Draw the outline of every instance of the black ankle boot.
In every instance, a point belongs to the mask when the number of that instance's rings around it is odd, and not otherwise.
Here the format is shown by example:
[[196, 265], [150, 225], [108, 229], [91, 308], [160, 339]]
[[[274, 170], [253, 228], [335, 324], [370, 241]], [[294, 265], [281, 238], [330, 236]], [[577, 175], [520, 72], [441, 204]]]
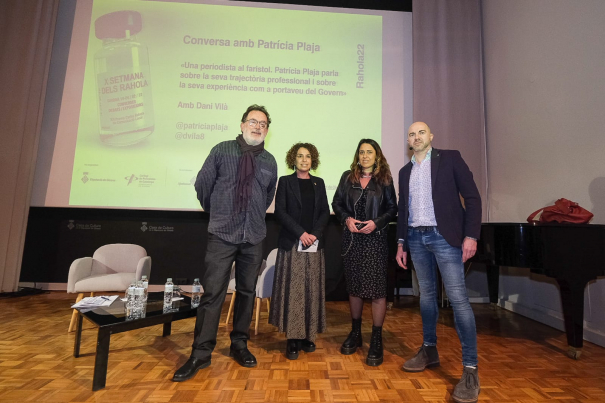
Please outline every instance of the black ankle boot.
[[302, 340], [299, 340], [300, 345], [300, 349], [301, 349], [306, 352], [313, 352], [316, 350], [316, 346], [314, 342], [304, 339], [300, 339]]
[[286, 357], [290, 360], [296, 360], [299, 356], [299, 340], [295, 339], [287, 339], [286, 348]]
[[341, 347], [341, 354], [346, 355], [350, 355], [356, 352], [357, 348], [362, 346], [361, 325], [361, 318], [357, 319], [352, 319], [352, 329], [347, 338], [344, 342]]
[[382, 331], [382, 326], [372, 326], [372, 335], [368, 355], [366, 360], [366, 364], [370, 366], [380, 366], [383, 362], [383, 354]]

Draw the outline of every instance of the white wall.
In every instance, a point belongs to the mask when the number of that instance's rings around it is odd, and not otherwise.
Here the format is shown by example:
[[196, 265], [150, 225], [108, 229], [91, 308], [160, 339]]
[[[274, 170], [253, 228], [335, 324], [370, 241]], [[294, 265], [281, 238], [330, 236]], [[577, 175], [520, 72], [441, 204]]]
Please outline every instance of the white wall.
[[[575, 201], [595, 214], [592, 224], [605, 224], [605, 61], [605, 0], [483, 0], [484, 69], [485, 75], [489, 218], [491, 222], [523, 222], [530, 213], [563, 197]], [[541, 276], [529, 275], [528, 269], [511, 269], [501, 272], [500, 289], [501, 305], [562, 330], [563, 324], [558, 288], [554, 280]], [[585, 339], [605, 346], [605, 279], [601, 278], [588, 285], [585, 295]]]

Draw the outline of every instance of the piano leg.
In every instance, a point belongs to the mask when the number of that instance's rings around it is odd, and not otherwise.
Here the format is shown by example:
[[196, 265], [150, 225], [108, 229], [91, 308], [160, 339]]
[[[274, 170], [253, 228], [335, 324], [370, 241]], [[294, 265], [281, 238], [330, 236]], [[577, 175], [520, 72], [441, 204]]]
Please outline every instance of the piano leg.
[[486, 268], [488, 287], [489, 298], [491, 304], [498, 304], [499, 282], [499, 266], [487, 264]]
[[564, 317], [565, 327], [569, 347], [567, 354], [571, 359], [579, 359], [582, 351], [583, 343], [583, 329], [584, 307], [584, 290], [587, 282], [575, 280], [572, 283], [562, 279], [557, 279], [560, 289], [561, 298]]

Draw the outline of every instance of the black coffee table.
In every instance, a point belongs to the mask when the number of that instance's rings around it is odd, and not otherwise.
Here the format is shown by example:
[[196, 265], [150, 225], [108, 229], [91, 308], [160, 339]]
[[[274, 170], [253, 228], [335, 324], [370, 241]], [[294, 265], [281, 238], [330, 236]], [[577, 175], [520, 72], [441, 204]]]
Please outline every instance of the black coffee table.
[[105, 388], [110, 340], [110, 335], [151, 326], [163, 323], [163, 337], [171, 334], [171, 322], [196, 316], [197, 308], [191, 308], [191, 299], [185, 295], [182, 300], [173, 302], [169, 312], [165, 312], [163, 305], [163, 292], [155, 292], [148, 295], [145, 317], [127, 321], [124, 307], [125, 303], [118, 298], [111, 306], [99, 308], [83, 313], [79, 311], [74, 346], [74, 357], [79, 357], [83, 318], [85, 317], [98, 327], [97, 346], [96, 351], [92, 390], [96, 391]]

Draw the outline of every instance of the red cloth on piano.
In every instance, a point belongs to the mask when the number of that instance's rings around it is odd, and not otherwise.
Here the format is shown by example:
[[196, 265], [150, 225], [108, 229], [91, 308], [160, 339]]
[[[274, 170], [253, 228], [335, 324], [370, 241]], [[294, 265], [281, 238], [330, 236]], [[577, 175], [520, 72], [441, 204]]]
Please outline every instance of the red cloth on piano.
[[526, 220], [531, 223], [538, 220], [540, 223], [557, 222], [561, 223], [565, 222], [570, 223], [579, 223], [584, 224], [589, 222], [593, 218], [593, 214], [576, 203], [565, 198], [561, 198], [556, 201], [554, 206], [549, 206], [538, 210], [532, 213]]

